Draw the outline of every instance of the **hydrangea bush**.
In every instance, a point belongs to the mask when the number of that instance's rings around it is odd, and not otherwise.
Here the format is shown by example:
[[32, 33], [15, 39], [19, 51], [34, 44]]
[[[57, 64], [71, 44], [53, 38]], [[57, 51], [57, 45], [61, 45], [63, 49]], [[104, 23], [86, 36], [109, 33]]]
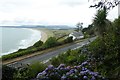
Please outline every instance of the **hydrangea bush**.
[[36, 77], [36, 79], [41, 80], [107, 80], [103, 77], [97, 72], [92, 71], [90, 65], [89, 61], [86, 61], [77, 66], [65, 66], [65, 64], [61, 64], [57, 67], [52, 66], [54, 65], [49, 65], [45, 70], [39, 73], [38, 74]]

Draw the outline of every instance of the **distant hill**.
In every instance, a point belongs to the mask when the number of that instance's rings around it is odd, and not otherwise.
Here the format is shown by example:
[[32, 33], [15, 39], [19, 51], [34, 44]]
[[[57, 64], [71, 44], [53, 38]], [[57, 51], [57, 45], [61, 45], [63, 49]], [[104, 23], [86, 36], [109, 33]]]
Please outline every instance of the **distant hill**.
[[55, 29], [71, 29], [75, 27], [64, 25], [46, 25], [48, 26], [44, 25], [22, 25], [20, 26], [0, 26], [0, 27], [4, 27], [15, 28], [42, 28]]

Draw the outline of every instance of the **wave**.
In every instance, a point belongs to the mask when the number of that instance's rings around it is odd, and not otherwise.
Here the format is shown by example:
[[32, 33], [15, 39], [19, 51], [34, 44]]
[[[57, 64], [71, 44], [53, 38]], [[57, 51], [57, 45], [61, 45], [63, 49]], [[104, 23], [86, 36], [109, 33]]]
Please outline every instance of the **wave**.
[[12, 49], [7, 52], [0, 54], [0, 56], [6, 55], [17, 51], [20, 49], [24, 49], [28, 47], [33, 45], [33, 44], [41, 39], [41, 32], [37, 30], [33, 29], [22, 28], [30, 31], [31, 31], [32, 34], [30, 35], [31, 36], [26, 39], [20, 40], [16, 49]]
[[19, 49], [23, 49], [33, 45], [33, 44], [41, 39], [41, 32], [36, 30], [30, 29], [29, 29], [32, 33], [32, 34], [28, 39], [24, 39], [19, 42]]

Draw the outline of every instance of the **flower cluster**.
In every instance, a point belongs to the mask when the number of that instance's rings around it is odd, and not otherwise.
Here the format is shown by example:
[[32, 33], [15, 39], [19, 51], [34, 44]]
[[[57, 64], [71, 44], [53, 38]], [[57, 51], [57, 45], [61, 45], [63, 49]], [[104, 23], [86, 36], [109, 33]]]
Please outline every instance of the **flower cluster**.
[[89, 69], [89, 65], [88, 61], [86, 61], [77, 66], [71, 66], [73, 67], [69, 66], [65, 66], [65, 64], [60, 64], [56, 69], [53, 65], [49, 65], [44, 71], [39, 73], [36, 78], [39, 80], [104, 80], [104, 79], [98, 72], [94, 72]]

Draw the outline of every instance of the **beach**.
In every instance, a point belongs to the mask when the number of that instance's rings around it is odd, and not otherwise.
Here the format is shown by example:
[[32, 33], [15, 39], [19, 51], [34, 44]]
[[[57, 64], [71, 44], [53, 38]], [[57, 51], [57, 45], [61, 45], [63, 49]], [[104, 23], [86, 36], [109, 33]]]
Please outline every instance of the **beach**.
[[41, 36], [40, 40], [44, 42], [50, 37], [53, 37], [54, 35], [52, 31], [48, 29], [42, 28], [32, 28], [35, 30], [40, 31], [41, 35]]
[[41, 39], [40, 40], [44, 42], [47, 40], [48, 36], [44, 31], [40, 30], [39, 30], [41, 33]]
[[24, 49], [28, 47], [33, 45], [34, 44], [38, 41], [40, 40], [44, 42], [46, 41], [48, 37], [46, 33], [42, 30], [39, 28], [40, 29], [33, 28], [35, 29], [31, 28], [2, 28], [2, 33], [4, 34], [1, 34], [1, 39], [2, 37], [1, 41], [2, 39], [1, 43], [2, 41], [1, 47], [2, 45], [2, 51], [0, 55], [4, 55], [9, 54], [15, 52], [20, 49]]

